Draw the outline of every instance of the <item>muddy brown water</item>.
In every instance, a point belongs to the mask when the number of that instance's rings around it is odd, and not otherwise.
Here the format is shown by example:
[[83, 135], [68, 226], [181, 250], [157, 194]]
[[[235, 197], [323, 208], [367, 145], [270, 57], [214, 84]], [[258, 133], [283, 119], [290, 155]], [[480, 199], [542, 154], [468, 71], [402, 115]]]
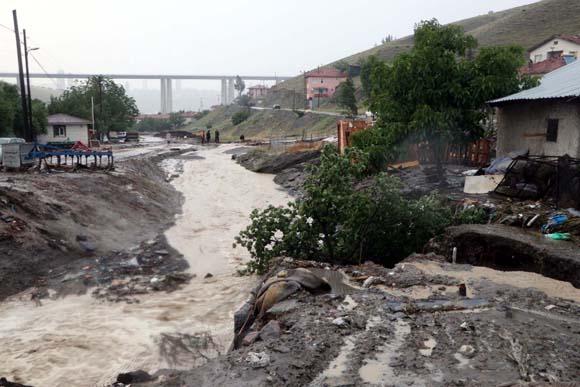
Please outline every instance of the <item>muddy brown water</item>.
[[[189, 368], [193, 363], [173, 364], [161, 355], [158, 339], [165, 334], [197, 334], [208, 331], [224, 351], [231, 340], [233, 327], [233, 313], [246, 299], [250, 288], [255, 285], [255, 278], [235, 276], [235, 267], [248, 258], [246, 250], [232, 247], [233, 238], [247, 223], [252, 209], [285, 204], [290, 198], [273, 183], [273, 176], [253, 173], [232, 162], [226, 151], [231, 150], [230, 145], [217, 148], [203, 149], [196, 153], [204, 158], [185, 162], [183, 174], [172, 183], [183, 193], [185, 200], [182, 214], [177, 217], [175, 226], [165, 232], [170, 244], [184, 255], [190, 264], [190, 272], [198, 276], [183, 289], [170, 294], [158, 293], [141, 296], [139, 304], [102, 303], [86, 295], [46, 301], [39, 308], [30, 302], [30, 294], [21, 294], [0, 304], [0, 376], [36, 386], [100, 386], [112, 382], [118, 373], [138, 369], [153, 371], [164, 367]], [[213, 278], [203, 279], [206, 273], [213, 273]]]

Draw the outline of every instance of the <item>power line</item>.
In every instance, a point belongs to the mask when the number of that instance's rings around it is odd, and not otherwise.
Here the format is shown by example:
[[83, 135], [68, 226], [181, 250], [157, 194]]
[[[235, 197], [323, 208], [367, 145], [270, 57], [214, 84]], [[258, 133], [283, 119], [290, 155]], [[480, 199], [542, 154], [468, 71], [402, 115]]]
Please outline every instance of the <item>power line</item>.
[[30, 53], [29, 55], [32, 57], [37, 64], [52, 82], [58, 87], [58, 83], [52, 78], [50, 78], [48, 73], [39, 61], [34, 55], [35, 54]]
[[0, 27], [2, 27], [13, 33], [14, 33], [14, 30], [2, 24], [0, 24]]

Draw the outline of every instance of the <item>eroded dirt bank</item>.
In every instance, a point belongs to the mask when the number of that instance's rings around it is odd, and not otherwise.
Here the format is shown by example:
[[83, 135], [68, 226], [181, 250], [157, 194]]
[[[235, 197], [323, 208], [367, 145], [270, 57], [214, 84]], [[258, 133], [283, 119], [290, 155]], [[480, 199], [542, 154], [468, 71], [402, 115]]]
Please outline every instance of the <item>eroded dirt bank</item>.
[[[50, 285], [55, 290], [81, 291], [83, 286], [68, 286], [70, 282], [85, 282], [93, 285], [99, 273], [82, 272], [83, 267], [95, 268], [95, 259], [100, 257], [105, 264], [125, 257], [123, 252], [146, 240], [154, 238], [173, 223], [175, 213], [179, 211], [182, 199], [181, 194], [166, 182], [167, 174], [158, 164], [163, 158], [179, 155], [180, 151], [173, 151], [160, 156], [128, 160], [118, 163], [116, 172], [92, 172], [36, 174], [29, 173], [13, 174], [3, 174], [0, 178], [0, 290], [0, 300], [31, 287], [42, 289]], [[165, 249], [164, 240], [158, 240], [152, 248], [156, 250]], [[83, 281], [72, 281], [74, 277]]]
[[[31, 301], [29, 293], [21, 293], [0, 304], [0, 344], [3, 360], [0, 366], [0, 375], [10, 380], [36, 386], [81, 386], [110, 385], [119, 373], [139, 369], [151, 372], [165, 367], [190, 369], [201, 362], [204, 356], [214, 356], [219, 352], [224, 352], [232, 337], [231, 324], [233, 313], [245, 299], [255, 279], [250, 277], [238, 277], [235, 273], [236, 266], [246, 258], [245, 251], [232, 249], [233, 238], [248, 221], [249, 211], [270, 204], [280, 205], [288, 201], [288, 196], [276, 187], [271, 176], [254, 174], [230, 161], [230, 155], [224, 153], [229, 147], [204, 148], [182, 163], [183, 173], [172, 182], [184, 199], [182, 212], [165, 235], [171, 246], [182, 253], [189, 267], [187, 274], [194, 276], [189, 283], [172, 293], [152, 292], [131, 294], [127, 302], [112, 302], [86, 294], [81, 296], [72, 295], [62, 298], [49, 297], [38, 303]], [[212, 345], [199, 352], [197, 344], [204, 338], [211, 338]], [[148, 277], [146, 289], [155, 285], [163, 275]], [[127, 257], [126, 262], [141, 268], [142, 261]], [[166, 251], [153, 251], [154, 259], [164, 259]], [[133, 208], [116, 215], [131, 219]], [[121, 290], [131, 285], [122, 281], [114, 285]], [[147, 193], [139, 186], [132, 186], [143, 197]], [[157, 240], [145, 240], [151, 243], [156, 246]], [[139, 221], [145, 223], [152, 221], [146, 218]], [[204, 278], [209, 271], [213, 276]]]
[[[453, 265], [436, 256], [412, 256], [391, 270], [371, 264], [347, 268], [327, 267], [319, 264], [285, 260], [273, 274], [274, 278], [283, 279], [292, 268], [301, 267], [336, 283], [335, 270], [345, 274], [342, 290], [316, 296], [301, 290], [270, 309], [251, 328], [241, 349], [211, 361], [202, 367], [186, 372], [166, 372], [155, 382], [139, 386], [402, 386], [524, 386], [535, 380], [535, 386], [572, 386], [580, 374], [580, 353], [576, 350], [580, 344], [580, 291], [569, 284], [531, 273], [517, 272], [504, 272], [465, 265]], [[459, 285], [467, 285], [466, 297], [459, 294]]]

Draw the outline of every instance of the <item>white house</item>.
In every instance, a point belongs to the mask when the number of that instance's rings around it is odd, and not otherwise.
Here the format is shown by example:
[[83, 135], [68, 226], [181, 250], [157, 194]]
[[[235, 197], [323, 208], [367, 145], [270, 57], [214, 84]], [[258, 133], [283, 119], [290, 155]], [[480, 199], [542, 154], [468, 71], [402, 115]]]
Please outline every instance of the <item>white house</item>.
[[530, 55], [530, 60], [534, 63], [542, 62], [552, 57], [557, 53], [557, 56], [572, 56], [577, 59], [580, 52], [580, 37], [576, 36], [556, 35], [549, 38], [529, 49]]
[[37, 140], [39, 143], [58, 142], [73, 142], [80, 141], [87, 145], [89, 144], [90, 134], [89, 125], [92, 125], [91, 121], [65, 114], [56, 114], [48, 116], [48, 125], [46, 134], [39, 134]]

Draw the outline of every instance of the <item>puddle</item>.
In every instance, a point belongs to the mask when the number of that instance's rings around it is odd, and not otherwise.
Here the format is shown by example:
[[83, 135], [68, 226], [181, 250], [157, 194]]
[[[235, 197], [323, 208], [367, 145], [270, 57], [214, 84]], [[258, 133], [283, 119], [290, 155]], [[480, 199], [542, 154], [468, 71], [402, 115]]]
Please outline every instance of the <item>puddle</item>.
[[518, 288], [532, 288], [543, 292], [550, 297], [556, 297], [580, 302], [580, 289], [573, 287], [570, 283], [548, 278], [536, 273], [515, 271], [504, 272], [485, 267], [473, 266], [470, 271], [462, 270], [450, 270], [451, 265], [446, 265], [443, 267], [436, 263], [426, 262], [412, 262], [411, 265], [426, 273], [434, 275], [442, 275], [458, 279], [464, 282], [475, 280], [487, 279], [498, 284], [509, 285]]
[[[139, 369], [151, 371], [170, 366], [170, 360], [163, 357], [159, 347], [161, 338], [170, 335], [195, 335], [208, 331], [224, 351], [232, 338], [233, 313], [245, 300], [255, 281], [253, 277], [236, 277], [235, 266], [248, 257], [245, 250], [232, 248], [233, 237], [248, 223], [248, 216], [253, 208], [285, 204], [290, 198], [276, 186], [272, 176], [255, 174], [232, 162], [229, 155], [222, 153], [232, 147], [222, 147], [198, 151], [204, 159], [184, 162], [184, 174], [172, 182], [185, 196], [183, 213], [166, 235], [172, 246], [184, 254], [197, 278], [184, 288], [171, 294], [157, 293], [142, 296], [138, 304], [120, 304], [102, 303], [86, 295], [43, 301], [42, 307], [36, 307], [29, 299], [15, 297], [0, 305], [0, 346], [2, 353], [0, 376], [27, 384], [38, 386], [100, 386], [112, 382], [118, 373]], [[195, 363], [195, 359], [190, 359], [176, 368], [186, 368]], [[214, 275], [211, 282], [201, 279], [208, 271]]]

